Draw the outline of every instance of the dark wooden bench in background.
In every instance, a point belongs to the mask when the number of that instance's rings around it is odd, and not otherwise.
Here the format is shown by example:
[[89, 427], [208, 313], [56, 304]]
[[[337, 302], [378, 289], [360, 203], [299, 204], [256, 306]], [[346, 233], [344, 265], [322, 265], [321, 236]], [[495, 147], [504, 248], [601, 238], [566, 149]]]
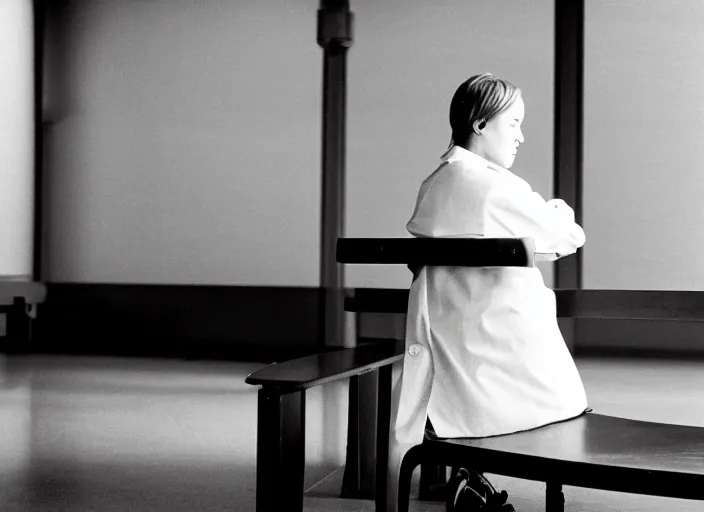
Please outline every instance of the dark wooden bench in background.
[[[402, 465], [398, 493], [400, 512], [408, 510], [411, 473], [418, 466], [468, 466], [490, 473], [546, 482], [546, 511], [551, 512], [564, 511], [563, 485], [696, 500], [704, 500], [704, 428], [630, 420], [591, 412], [576, 419], [522, 433], [479, 439], [426, 440], [406, 453]], [[404, 356], [403, 339], [390, 339], [272, 365], [249, 376], [246, 382], [262, 386], [259, 392], [257, 463], [257, 511], [303, 510], [304, 389], [344, 378], [356, 379], [371, 371], [377, 371], [376, 389], [375, 432], [363, 433], [376, 439], [376, 470], [373, 496], [379, 512], [386, 509], [386, 476], [390, 411], [391, 365]], [[487, 266], [532, 266], [530, 246], [521, 241], [495, 243], [490, 240], [444, 239], [346, 239], [338, 244], [339, 260], [344, 263], [381, 263], [419, 265], [426, 261], [442, 264], [448, 261], [437, 256], [452, 247], [452, 265]], [[556, 292], [558, 317], [569, 318], [704, 321], [704, 293], [674, 291], [562, 290]], [[363, 288], [347, 291], [345, 309], [359, 315], [406, 314], [408, 290]], [[349, 416], [355, 418], [370, 412], [351, 399], [350, 406], [359, 409]], [[464, 242], [472, 245], [464, 245], [461, 259], [455, 252]], [[354, 443], [359, 432], [350, 432], [349, 439]], [[351, 431], [363, 422], [357, 421], [348, 426]], [[412, 253], [413, 243], [423, 247]], [[527, 249], [528, 255], [520, 253], [522, 247]]]
[[21, 349], [21, 344], [30, 340], [32, 336], [32, 323], [36, 317], [38, 304], [45, 301], [47, 293], [46, 285], [42, 283], [23, 280], [0, 280], [0, 315], [4, 315], [5, 328], [2, 351], [10, 352]]

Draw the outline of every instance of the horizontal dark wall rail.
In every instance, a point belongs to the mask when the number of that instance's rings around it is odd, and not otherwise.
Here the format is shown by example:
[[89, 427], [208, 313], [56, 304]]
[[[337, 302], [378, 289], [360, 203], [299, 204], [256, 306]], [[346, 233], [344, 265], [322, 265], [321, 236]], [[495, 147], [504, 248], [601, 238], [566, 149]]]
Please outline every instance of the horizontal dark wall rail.
[[[669, 320], [686, 321], [704, 321], [704, 292], [692, 291], [590, 290], [562, 290], [555, 290], [557, 305], [557, 316], [580, 319]], [[348, 291], [345, 304], [349, 311], [363, 311], [367, 313], [405, 313], [408, 300], [408, 289], [389, 289], [365, 288]]]
[[623, 319], [695, 321], [704, 321], [704, 291], [666, 291], [630, 290], [561, 290], [556, 290], [558, 308], [557, 312], [558, 316], [582, 319]]
[[[270, 362], [300, 357], [320, 351], [318, 325], [321, 291], [314, 287], [276, 287], [195, 285], [83, 283], [47, 283], [46, 299], [39, 306], [32, 330], [33, 340], [29, 346], [15, 348], [26, 352], [45, 353], [199, 358]], [[583, 343], [598, 345], [600, 352], [631, 352], [635, 349], [680, 353], [699, 346], [704, 329], [704, 292], [692, 291], [564, 290], [556, 289], [558, 316], [577, 317], [578, 351]], [[408, 298], [407, 289], [347, 289], [346, 310], [353, 311], [362, 309], [368, 312], [405, 314]]]

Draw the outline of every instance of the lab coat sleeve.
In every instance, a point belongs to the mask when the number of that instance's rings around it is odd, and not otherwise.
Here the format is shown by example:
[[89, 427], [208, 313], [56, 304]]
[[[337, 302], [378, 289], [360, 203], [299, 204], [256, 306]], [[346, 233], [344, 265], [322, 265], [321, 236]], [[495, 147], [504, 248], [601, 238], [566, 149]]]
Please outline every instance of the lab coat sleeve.
[[527, 190], [501, 188], [496, 189], [487, 203], [488, 213], [492, 220], [516, 237], [530, 237], [534, 239], [536, 247], [536, 252], [553, 253], [563, 256], [575, 253], [586, 242], [584, 230], [575, 222], [573, 210], [563, 201], [559, 199], [545, 200], [537, 193], [527, 188]]

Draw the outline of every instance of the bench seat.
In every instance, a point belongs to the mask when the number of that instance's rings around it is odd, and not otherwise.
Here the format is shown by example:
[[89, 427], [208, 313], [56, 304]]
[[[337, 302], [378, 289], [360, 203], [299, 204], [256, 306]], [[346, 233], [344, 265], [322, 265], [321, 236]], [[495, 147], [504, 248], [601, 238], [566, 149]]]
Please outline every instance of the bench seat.
[[263, 386], [269, 389], [276, 389], [282, 393], [298, 391], [355, 376], [360, 376], [402, 359], [404, 354], [404, 343], [400, 341], [362, 344], [359, 347], [333, 350], [312, 355], [267, 366], [249, 375], [245, 380], [246, 384]]
[[[588, 412], [580, 417], [528, 431], [486, 438], [444, 439], [427, 439], [424, 443], [411, 449], [404, 459], [400, 484], [410, 482], [410, 472], [421, 463], [438, 463], [462, 466], [471, 461], [473, 467], [484, 472], [530, 480], [604, 490], [704, 501], [704, 428], [635, 420]], [[399, 510], [407, 511], [410, 489], [399, 488]]]

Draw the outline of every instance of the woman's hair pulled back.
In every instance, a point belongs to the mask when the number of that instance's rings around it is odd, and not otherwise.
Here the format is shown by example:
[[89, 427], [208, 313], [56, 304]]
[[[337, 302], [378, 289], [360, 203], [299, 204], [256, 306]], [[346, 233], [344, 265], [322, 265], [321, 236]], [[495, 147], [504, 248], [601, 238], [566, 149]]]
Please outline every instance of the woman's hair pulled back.
[[473, 125], [475, 121], [488, 121], [511, 105], [521, 94], [521, 90], [508, 80], [496, 77], [490, 73], [484, 73], [470, 77], [458, 87], [451, 101], [449, 117], [452, 132], [450, 146], [455, 145], [466, 146], [473, 131]]

